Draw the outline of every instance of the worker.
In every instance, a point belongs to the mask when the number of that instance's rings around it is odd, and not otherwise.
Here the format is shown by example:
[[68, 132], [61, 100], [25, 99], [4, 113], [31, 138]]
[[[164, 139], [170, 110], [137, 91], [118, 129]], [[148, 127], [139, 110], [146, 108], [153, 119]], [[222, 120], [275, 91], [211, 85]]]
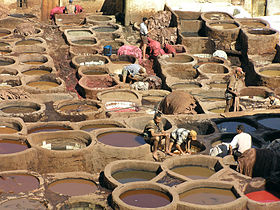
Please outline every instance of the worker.
[[132, 81], [141, 81], [145, 78], [146, 74], [146, 69], [140, 65], [138, 64], [132, 64], [125, 66], [122, 71], [122, 77], [123, 83], [125, 83], [128, 76], [130, 83], [132, 83]]
[[63, 14], [67, 13], [67, 8], [64, 6], [60, 7], [58, 6], [54, 8], [50, 11], [50, 21], [51, 19], [54, 23], [55, 15], [56, 14]]
[[154, 118], [147, 123], [144, 129], [144, 137], [145, 139], [153, 144], [152, 149], [152, 155], [155, 160], [158, 161], [158, 154], [157, 156], [158, 146], [163, 142], [161, 141], [165, 140], [165, 154], [173, 156], [172, 155], [168, 150], [169, 147], [170, 135], [169, 133], [164, 131], [162, 122], [161, 113], [160, 114], [159, 112], [154, 115]]
[[235, 160], [242, 155], [242, 153], [251, 148], [252, 144], [252, 139], [250, 134], [244, 132], [244, 127], [242, 124], [238, 124], [236, 129], [237, 133], [231, 142], [229, 146], [229, 154], [234, 156]]
[[280, 100], [277, 98], [276, 98], [274, 93], [272, 92], [271, 91], [268, 95], [268, 99], [267, 97], [266, 102], [268, 103], [268, 107], [271, 108], [280, 108]]
[[240, 93], [239, 92], [245, 85], [244, 78], [245, 80], [245, 74], [242, 69], [243, 68], [237, 67], [234, 71], [234, 72], [230, 77], [228, 82], [227, 87], [225, 94], [226, 104], [225, 112], [229, 112], [231, 110], [235, 111], [239, 111], [239, 97]]
[[140, 25], [140, 36], [141, 40], [142, 54], [143, 52], [142, 56], [143, 60], [146, 60], [145, 56], [146, 54], [146, 50], [148, 42], [148, 33], [152, 31], [153, 30], [148, 31], [147, 24], [148, 24], [148, 20], [145, 16], [143, 19], [143, 21]]
[[[170, 142], [169, 146], [168, 153], [171, 153], [171, 150], [174, 143], [175, 143], [177, 149], [179, 150], [180, 154], [180, 155], [187, 154], [185, 153], [191, 154], [191, 141], [196, 141], [197, 139], [197, 132], [193, 130], [188, 130], [184, 128], [176, 128], [170, 135]], [[181, 147], [181, 146], [184, 142], [185, 144], [185, 152]]]

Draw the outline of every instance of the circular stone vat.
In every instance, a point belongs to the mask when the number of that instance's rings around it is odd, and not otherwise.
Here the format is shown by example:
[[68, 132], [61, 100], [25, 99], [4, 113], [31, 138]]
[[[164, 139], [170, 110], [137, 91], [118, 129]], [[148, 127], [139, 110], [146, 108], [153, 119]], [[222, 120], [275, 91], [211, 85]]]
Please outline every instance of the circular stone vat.
[[261, 83], [262, 84], [267, 87], [274, 89], [279, 87], [280, 77], [280, 65], [278, 64], [269, 64], [271, 65], [266, 65], [268, 66], [258, 68], [255, 70], [258, 76], [260, 77]]
[[43, 55], [35, 54], [37, 55], [31, 54], [33, 55], [22, 55], [19, 60], [22, 63], [30, 65], [42, 65], [48, 62], [49, 61], [47, 57]]
[[44, 42], [42, 40], [36, 39], [25, 39], [27, 40], [22, 40], [15, 43], [15, 46], [24, 45], [36, 45], [41, 44]]
[[45, 135], [43, 135], [40, 133], [34, 133], [29, 135], [28, 139], [32, 147], [44, 148], [44, 149], [60, 151], [77, 150], [85, 148], [89, 146], [92, 142], [91, 136], [87, 133], [82, 131], [74, 131], [68, 130], [68, 131], [46, 132], [42, 133]]
[[125, 101], [107, 101], [109, 102], [105, 102], [104, 106], [105, 106], [106, 111], [111, 112], [137, 112], [139, 111], [139, 107], [138, 106], [135, 102]]
[[116, 32], [121, 28], [117, 25], [116, 24], [112, 25], [108, 25], [96, 26], [91, 28], [94, 32], [99, 33], [111, 33]]
[[247, 118], [227, 118], [229, 119], [214, 120], [217, 126], [219, 131], [223, 133], [225, 132], [236, 133], [236, 129], [239, 124], [244, 126], [245, 129], [244, 132], [251, 133], [255, 131], [258, 127], [256, 123]]
[[91, 76], [89, 77], [94, 76], [99, 77], [108, 76], [109, 72], [109, 69], [107, 67], [97, 66], [81, 66], [80, 68], [79, 66], [78, 73], [80, 77], [82, 77]]
[[196, 79], [199, 75], [198, 71], [195, 69], [191, 67], [187, 67], [183, 65], [171, 65], [173, 66], [168, 66], [163, 68], [163, 74], [165, 74], [168, 79], [168, 76], [174, 77], [183, 80], [191, 80]]
[[12, 52], [12, 50], [10, 49], [0, 49], [0, 56], [5, 55], [6, 55]]
[[262, 68], [260, 71], [259, 69], [259, 73], [268, 77], [280, 77], [280, 68], [275, 67], [273, 68], [274, 67], [269, 68], [266, 67]]
[[163, 210], [176, 209], [176, 203], [178, 200], [178, 196], [174, 189], [169, 188], [163, 185], [153, 183], [145, 182], [136, 182], [134, 183], [130, 183], [123, 186], [118, 187], [114, 190], [112, 194], [113, 204], [114, 207], [118, 207], [120, 209], [132, 209], [139, 210], [144, 208], [147, 209], [157, 208]]
[[126, 127], [125, 125], [115, 120], [105, 119], [102, 119], [98, 120], [90, 120], [82, 122], [80, 122], [78, 126], [80, 130], [86, 131], [87, 132], [91, 132], [91, 131], [103, 128], [122, 128]]
[[109, 63], [109, 59], [107, 57], [99, 55], [91, 55], [85, 56], [83, 55], [73, 56], [72, 62], [76, 68], [79, 68], [81, 66], [95, 66], [104, 65]]
[[41, 210], [45, 210], [48, 208], [40, 201], [42, 200], [38, 200], [23, 198], [18, 198], [20, 199], [15, 199], [9, 200], [1, 204], [0, 205], [0, 209], [32, 209]]
[[9, 174], [1, 174], [0, 184], [0, 188], [2, 192], [14, 194], [17, 194], [21, 192], [26, 192], [34, 190], [38, 188], [39, 188], [39, 181], [35, 176], [27, 174], [13, 173]]
[[127, 65], [132, 64], [136, 62], [136, 58], [132, 56], [126, 55], [111, 55], [110, 58], [110, 60], [112, 64], [116, 64]]
[[237, 20], [240, 24], [242, 28], [246, 28], [250, 29], [257, 28], [264, 28], [269, 27], [269, 23], [266, 21], [262, 19], [252, 18], [241, 18], [237, 19]]
[[17, 45], [19, 46], [15, 46], [14, 51], [18, 53], [25, 54], [41, 53], [46, 53], [46, 48], [41, 46], [35, 45]]
[[104, 182], [109, 189], [113, 189], [118, 186], [122, 184], [130, 183], [131, 182], [148, 181], [152, 180], [162, 171], [160, 165], [160, 164], [153, 162], [148, 161], [130, 160], [118, 160], [120, 161], [116, 161], [112, 162], [105, 167], [104, 172]]
[[115, 100], [122, 101], [129, 101], [136, 102], [140, 105], [141, 97], [137, 92], [130, 90], [126, 89], [116, 89], [114, 90], [110, 90], [99, 92], [97, 95], [97, 99], [103, 102], [110, 101], [117, 101]]
[[93, 32], [90, 30], [80, 29], [82, 30], [72, 29], [67, 29], [69, 30], [65, 30], [65, 34], [73, 37], [88, 37], [93, 36]]
[[89, 202], [83, 201], [78, 201], [71, 203], [67, 203], [63, 205], [63, 206], [59, 208], [57, 206], [57, 209], [62, 210], [79, 210], [77, 209], [84, 210], [106, 210], [104, 209], [106, 208], [101, 205]]
[[94, 25], [102, 25], [102, 24], [104, 25], [105, 24], [117, 22], [116, 21], [114, 16], [102, 15], [92, 15], [87, 17], [86, 18], [86, 22]]
[[201, 100], [201, 101], [206, 102], [214, 101], [223, 102], [225, 101], [224, 94], [224, 92], [226, 91], [217, 89], [215, 90], [203, 90], [197, 89], [195, 90], [190, 90], [190, 93], [194, 96], [195, 96]]
[[33, 133], [48, 132], [64, 131], [67, 130], [73, 130], [73, 128], [69, 125], [67, 125], [68, 123], [67, 124], [63, 122], [48, 122], [46, 123], [39, 123], [33, 124], [28, 126], [27, 131], [28, 129], [27, 133], [29, 134]]
[[4, 119], [1, 119], [0, 126], [0, 134], [14, 134], [22, 131], [23, 129], [23, 122], [19, 120], [6, 118], [2, 118]]
[[201, 88], [203, 86], [198, 82], [179, 82], [181, 83], [176, 83], [171, 85], [170, 88], [173, 90], [180, 90], [197, 88]]
[[11, 58], [7, 57], [0, 57], [0, 66], [6, 66], [11, 65], [15, 63], [15, 60]]
[[169, 56], [169, 57], [164, 59], [167, 63], [176, 64], [176, 63], [183, 64], [188, 64], [195, 63], [196, 61], [196, 60], [192, 55], [186, 54], [181, 54], [177, 55], [175, 57]]
[[197, 131], [198, 135], [207, 135], [211, 134], [215, 132], [215, 129], [213, 124], [210, 120], [198, 121], [188, 121], [184, 119], [185, 120], [180, 120], [180, 121], [176, 123], [176, 127], [181, 128], [185, 128], [191, 130], [195, 130]]
[[27, 141], [23, 141], [9, 138], [9, 137], [7, 138], [6, 136], [2, 136], [1, 138], [0, 136], [0, 154], [11, 154], [21, 152], [29, 148], [31, 147]]
[[28, 76], [39, 76], [48, 74], [53, 73], [54, 73], [54, 69], [50, 67], [44, 66], [40, 66], [38, 67], [34, 67], [26, 69], [22, 71], [22, 74]]
[[142, 134], [142, 132], [131, 131], [127, 131], [124, 129], [119, 129], [117, 130], [112, 130], [100, 132], [97, 136], [97, 140], [102, 143], [106, 145], [108, 145], [116, 147], [137, 147], [146, 144], [146, 143]]
[[2, 68], [1, 70], [0, 68], [0, 76], [14, 76], [18, 75], [18, 71], [15, 69], [6, 68]]
[[216, 63], [205, 63], [205, 64], [200, 65], [198, 69], [202, 72], [206, 74], [228, 74], [230, 71], [229, 67], [226, 66], [222, 64]]
[[268, 128], [273, 129], [280, 130], [280, 115], [265, 115], [263, 116], [257, 117], [257, 122], [263, 126], [264, 126]]
[[239, 27], [237, 24], [233, 23], [229, 23], [225, 22], [226, 23], [217, 22], [219, 23], [214, 23], [208, 24], [215, 29], [220, 30], [235, 29]]
[[272, 35], [277, 33], [277, 32], [271, 29], [267, 29], [263, 28], [261, 29], [252, 29], [248, 30], [248, 33], [254, 35], [266, 35], [264, 36], [268, 35]]
[[79, 178], [66, 178], [68, 179], [63, 179], [55, 181], [48, 185], [48, 189], [53, 192], [57, 194], [60, 194], [68, 196], [76, 196], [85, 195], [93, 193], [97, 190], [97, 186], [93, 181], [85, 179]]
[[194, 155], [190, 156], [187, 156], [172, 158], [172, 162], [171, 159], [167, 159], [162, 166], [163, 170], [167, 171], [167, 173], [173, 177], [176, 177], [182, 180], [186, 180], [207, 179], [211, 178], [211, 176], [225, 167], [219, 158], [209, 156], [199, 155]]
[[82, 38], [84, 39], [72, 40], [71, 39], [71, 43], [77, 45], [93, 45], [97, 43], [96, 39], [94, 38]]
[[0, 38], [3, 38], [9, 35], [11, 35], [11, 31], [6, 29], [0, 29]]
[[157, 105], [163, 98], [169, 94], [170, 94], [170, 92], [165, 90], [158, 90], [154, 89], [154, 90], [141, 91], [140, 93], [142, 94], [142, 102], [141, 100], [142, 106], [144, 106], [153, 107]]
[[205, 12], [201, 14], [201, 18], [205, 21], [216, 21], [229, 20], [233, 20], [233, 18], [230, 14], [223, 12]]
[[0, 47], [10, 47], [10, 44], [5, 42], [1, 42], [0, 40]]
[[197, 209], [199, 210], [209, 208], [210, 205], [214, 209], [219, 209], [223, 210], [230, 209], [241, 209], [246, 208], [247, 199], [243, 194], [230, 183], [226, 182], [199, 181], [199, 180], [187, 183], [181, 185], [178, 190], [179, 194], [179, 198], [180, 202], [178, 204], [178, 208], [182, 209], [187, 208]]

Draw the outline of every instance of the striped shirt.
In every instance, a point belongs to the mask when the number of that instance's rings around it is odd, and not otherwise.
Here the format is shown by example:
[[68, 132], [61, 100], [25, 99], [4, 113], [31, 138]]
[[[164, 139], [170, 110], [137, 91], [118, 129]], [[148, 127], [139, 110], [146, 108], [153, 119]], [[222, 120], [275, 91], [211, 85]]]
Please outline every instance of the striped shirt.
[[184, 128], [178, 128], [174, 130], [171, 134], [171, 141], [176, 142], [177, 145], [181, 145], [183, 142], [187, 142], [187, 138], [190, 132], [191, 131]]

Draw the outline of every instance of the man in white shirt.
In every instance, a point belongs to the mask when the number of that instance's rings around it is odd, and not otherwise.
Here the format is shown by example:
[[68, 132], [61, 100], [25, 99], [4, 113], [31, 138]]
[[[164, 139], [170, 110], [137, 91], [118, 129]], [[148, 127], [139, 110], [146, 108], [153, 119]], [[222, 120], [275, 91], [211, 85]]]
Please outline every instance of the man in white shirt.
[[145, 16], [143, 19], [143, 21], [140, 25], [140, 35], [141, 39], [142, 43], [141, 41], [141, 46], [143, 46], [142, 50], [143, 54], [143, 60], [145, 60], [146, 49], [148, 42], [148, 34], [149, 32], [147, 28], [148, 20]]
[[229, 146], [229, 152], [231, 155], [233, 154], [236, 160], [244, 151], [245, 151], [251, 148], [252, 144], [252, 139], [250, 135], [250, 134], [244, 132], [244, 126], [242, 125], [238, 125], [236, 129], [238, 134], [234, 137]]

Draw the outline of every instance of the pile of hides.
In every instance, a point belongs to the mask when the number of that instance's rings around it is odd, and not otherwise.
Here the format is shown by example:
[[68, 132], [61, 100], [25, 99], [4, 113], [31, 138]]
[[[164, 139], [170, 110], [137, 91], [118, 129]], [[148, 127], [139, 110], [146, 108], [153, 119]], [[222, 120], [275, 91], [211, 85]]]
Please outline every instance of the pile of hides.
[[17, 99], [30, 99], [30, 94], [19, 88], [11, 88], [7, 89], [1, 89], [0, 92], [0, 100]]
[[159, 109], [162, 113], [167, 114], [194, 114], [198, 113], [195, 111], [196, 106], [196, 102], [193, 96], [186, 92], [182, 91], [174, 91], [168, 95], [160, 102]]
[[157, 56], [165, 54], [164, 50], [162, 48], [161, 50], [161, 45], [158, 41], [152, 40], [152, 39], [148, 37], [149, 44], [148, 45], [150, 49], [150, 50], [149, 54], [154, 56], [157, 57]]
[[117, 55], [128, 55], [132, 56], [136, 58], [140, 61], [142, 60], [142, 51], [139, 47], [130, 45], [125, 45], [121, 46], [118, 50]]
[[162, 45], [164, 41], [167, 41], [169, 43], [175, 44], [177, 39], [177, 28], [175, 27], [176, 28], [169, 27], [171, 19], [171, 12], [167, 11], [160, 11], [148, 19], [149, 20], [148, 29], [150, 31], [149, 36], [150, 38], [159, 42], [160, 42]]

